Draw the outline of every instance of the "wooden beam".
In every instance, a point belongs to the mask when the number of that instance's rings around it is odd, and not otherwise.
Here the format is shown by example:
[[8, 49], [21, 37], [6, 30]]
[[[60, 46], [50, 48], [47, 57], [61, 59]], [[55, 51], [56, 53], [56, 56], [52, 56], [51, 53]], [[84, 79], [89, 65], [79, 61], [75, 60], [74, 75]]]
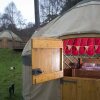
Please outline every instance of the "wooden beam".
[[63, 77], [63, 71], [57, 71], [59, 72], [55, 72], [44, 74], [39, 75], [31, 77], [33, 78], [33, 83], [35, 84], [45, 82], [49, 80], [49, 81], [52, 80]]
[[57, 39], [58, 40], [52, 39], [52, 42], [51, 39], [32, 39], [32, 48], [63, 48], [63, 42], [62, 41]]
[[87, 38], [92, 37], [97, 37], [95, 38], [100, 37], [100, 34], [98, 33], [79, 33], [81, 34], [78, 33], [76, 34], [71, 34], [59, 37], [61, 39], [76, 38], [89, 37]]

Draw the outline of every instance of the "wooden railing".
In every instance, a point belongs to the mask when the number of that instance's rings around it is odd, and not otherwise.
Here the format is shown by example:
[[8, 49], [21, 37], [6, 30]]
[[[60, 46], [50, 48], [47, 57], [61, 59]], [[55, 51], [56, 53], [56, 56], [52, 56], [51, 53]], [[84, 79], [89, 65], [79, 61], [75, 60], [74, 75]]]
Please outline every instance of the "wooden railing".
[[13, 45], [13, 49], [23, 49], [26, 43], [27, 42], [22, 42], [18, 44], [14, 43]]

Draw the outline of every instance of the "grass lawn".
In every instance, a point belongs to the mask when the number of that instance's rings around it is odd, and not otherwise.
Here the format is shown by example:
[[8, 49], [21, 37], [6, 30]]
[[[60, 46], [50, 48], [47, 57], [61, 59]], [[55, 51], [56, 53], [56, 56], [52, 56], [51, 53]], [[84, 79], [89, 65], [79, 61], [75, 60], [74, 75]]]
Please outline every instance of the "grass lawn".
[[[22, 90], [22, 65], [21, 52], [16, 52], [9, 49], [0, 49], [0, 100], [21, 100]], [[8, 87], [14, 82], [15, 84], [15, 95], [11, 98], [9, 98], [9, 96]], [[13, 66], [17, 68], [14, 70], [10, 70], [10, 66], [11, 67]]]

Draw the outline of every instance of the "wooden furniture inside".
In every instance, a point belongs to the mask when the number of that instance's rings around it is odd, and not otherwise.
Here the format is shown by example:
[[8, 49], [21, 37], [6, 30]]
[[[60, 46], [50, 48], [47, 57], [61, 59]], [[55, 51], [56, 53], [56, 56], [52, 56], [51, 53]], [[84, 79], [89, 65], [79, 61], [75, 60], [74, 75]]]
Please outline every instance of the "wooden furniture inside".
[[62, 40], [56, 39], [41, 39], [37, 38], [39, 39], [32, 39], [32, 74], [33, 84], [41, 83], [44, 82], [55, 79], [63, 77], [63, 44]]
[[[92, 64], [92, 63], [96, 65], [93, 67], [89, 66], [91, 67], [84, 67], [84, 66], [79, 69], [72, 69], [72, 76], [77, 77], [83, 77], [87, 78], [85, 77], [90, 78], [100, 78], [100, 62], [100, 58], [83, 58], [82, 61], [83, 64], [86, 63], [90, 64], [88, 63]], [[99, 66], [97, 66], [98, 64]], [[95, 67], [96, 66], [98, 67]]]

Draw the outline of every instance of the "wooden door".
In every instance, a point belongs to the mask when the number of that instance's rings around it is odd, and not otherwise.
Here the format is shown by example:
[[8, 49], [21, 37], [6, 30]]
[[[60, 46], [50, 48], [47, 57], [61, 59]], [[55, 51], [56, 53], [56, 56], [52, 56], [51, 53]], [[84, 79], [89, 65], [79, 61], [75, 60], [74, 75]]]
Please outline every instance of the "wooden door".
[[33, 84], [35, 84], [45, 82], [51, 80], [52, 80], [63, 77], [63, 44], [62, 40], [58, 39], [49, 39], [45, 38], [47, 39], [32, 39], [32, 74]]
[[[97, 88], [96, 84], [97, 84], [95, 80], [89, 79], [82, 79], [84, 80], [80, 79], [82, 80], [78, 80], [77, 89], [77, 100], [98, 100], [97, 97]], [[99, 97], [99, 99], [100, 99], [100, 98]]]
[[78, 81], [69, 79], [65, 79], [63, 80], [62, 89], [62, 100], [77, 100], [77, 82]]
[[[97, 79], [96, 82], [96, 86], [97, 92], [96, 90], [97, 95], [95, 96], [97, 96], [97, 100], [100, 100], [100, 79]], [[95, 100], [96, 100], [96, 99], [95, 98]]]

